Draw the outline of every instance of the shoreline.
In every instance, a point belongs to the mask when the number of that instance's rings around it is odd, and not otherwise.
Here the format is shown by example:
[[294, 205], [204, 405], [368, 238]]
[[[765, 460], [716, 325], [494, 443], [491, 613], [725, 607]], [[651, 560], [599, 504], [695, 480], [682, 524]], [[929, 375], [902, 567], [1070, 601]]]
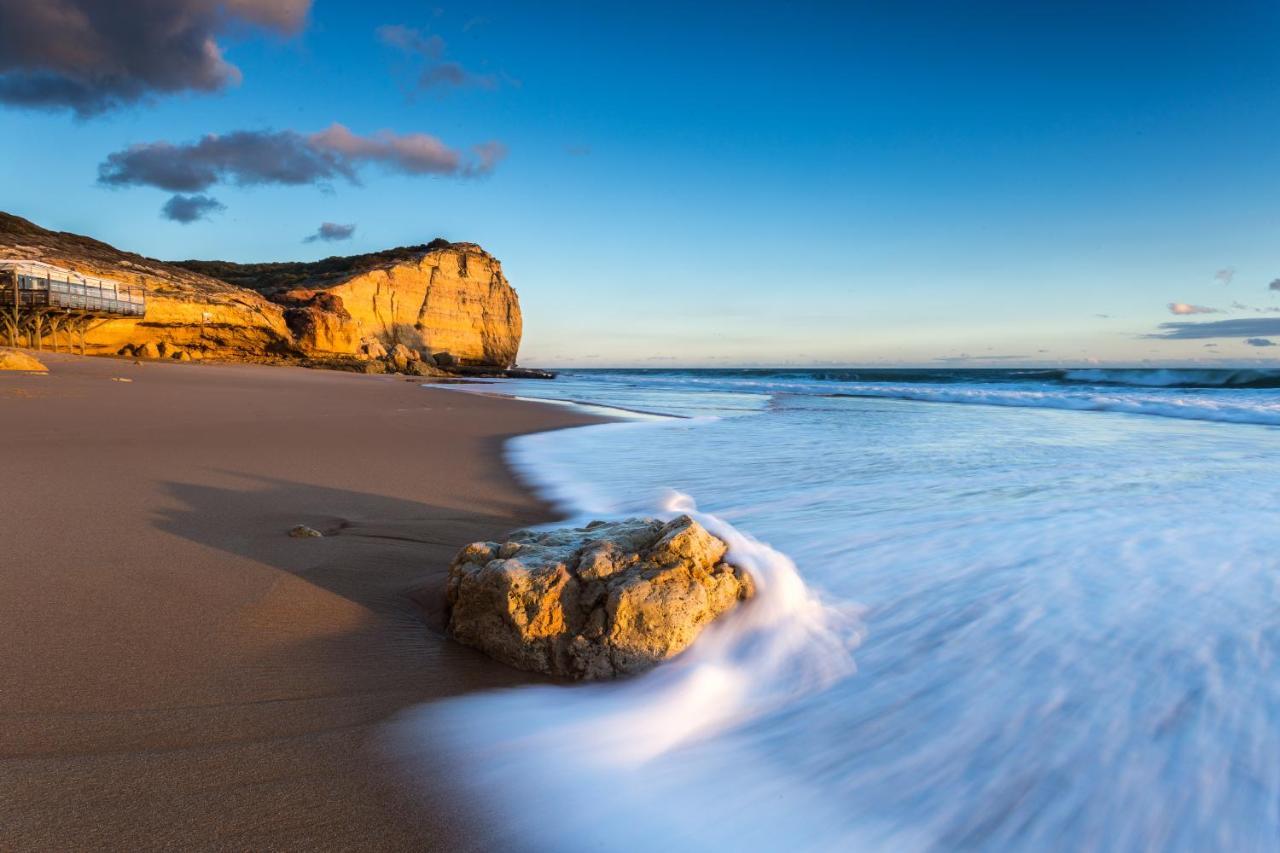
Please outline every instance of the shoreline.
[[[513, 436], [605, 421], [580, 412], [487, 394], [435, 394], [417, 379], [256, 365], [141, 363], [43, 353], [49, 375], [0, 374], [0, 470], [6, 471], [0, 506], [0, 644], [0, 723], [0, 841], [15, 848], [219, 846], [283, 849], [458, 849], [477, 844], [481, 808], [452, 802], [447, 776], [424, 782], [429, 798], [406, 788], [380, 741], [380, 728], [401, 710], [437, 699], [532, 679], [443, 638], [435, 586], [459, 545], [556, 518], [551, 507], [530, 493], [502, 461], [502, 445]], [[333, 535], [315, 541], [288, 538], [293, 524], [307, 524]]]

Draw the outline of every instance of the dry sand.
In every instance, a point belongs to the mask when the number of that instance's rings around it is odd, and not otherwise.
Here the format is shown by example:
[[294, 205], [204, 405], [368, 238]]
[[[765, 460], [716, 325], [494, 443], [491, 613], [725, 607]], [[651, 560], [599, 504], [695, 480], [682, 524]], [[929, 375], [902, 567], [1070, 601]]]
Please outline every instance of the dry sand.
[[[420, 387], [401, 378], [254, 366], [183, 365], [47, 356], [49, 376], [0, 374], [0, 849], [235, 849], [239, 850], [460, 849], [477, 846], [477, 811], [448, 798], [448, 768], [429, 786], [438, 793], [414, 803], [383, 749], [382, 725], [401, 709], [437, 698], [513, 682], [518, 675], [440, 637], [437, 613], [423, 612], [407, 593], [418, 584], [428, 601], [458, 545], [549, 518], [549, 511], [521, 489], [499, 461], [500, 442], [512, 435], [588, 422], [587, 418], [560, 408]], [[337, 535], [293, 540], [286, 532], [300, 522]]]

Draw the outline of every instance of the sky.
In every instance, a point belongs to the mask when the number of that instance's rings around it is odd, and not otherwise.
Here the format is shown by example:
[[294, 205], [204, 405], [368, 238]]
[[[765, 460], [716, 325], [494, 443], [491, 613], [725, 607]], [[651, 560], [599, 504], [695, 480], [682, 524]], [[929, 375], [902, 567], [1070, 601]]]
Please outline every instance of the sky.
[[422, 243], [437, 237], [479, 243], [502, 261], [526, 317], [520, 363], [533, 366], [1271, 364], [1280, 352], [1280, 73], [1280, 5], [1273, 3], [1092, 2], [478, 3], [298, 0], [0, 0], [0, 207], [49, 228], [78, 232], [160, 259], [300, 260]]

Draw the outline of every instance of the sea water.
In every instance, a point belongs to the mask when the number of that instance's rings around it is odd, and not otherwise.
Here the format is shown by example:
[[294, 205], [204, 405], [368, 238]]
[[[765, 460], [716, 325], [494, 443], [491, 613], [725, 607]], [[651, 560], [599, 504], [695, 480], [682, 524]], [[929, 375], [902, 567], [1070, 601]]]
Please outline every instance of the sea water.
[[690, 511], [731, 543], [730, 558], [758, 577], [759, 597], [709, 628], [688, 653], [638, 679], [588, 686], [537, 686], [469, 696], [421, 708], [399, 725], [400, 738], [431, 738], [474, 796], [488, 804], [513, 847], [548, 850], [1280, 850], [1280, 431], [1280, 371], [581, 371], [547, 382], [500, 382], [478, 391], [576, 401], [664, 415], [518, 438], [506, 450], [518, 474], [575, 520]]

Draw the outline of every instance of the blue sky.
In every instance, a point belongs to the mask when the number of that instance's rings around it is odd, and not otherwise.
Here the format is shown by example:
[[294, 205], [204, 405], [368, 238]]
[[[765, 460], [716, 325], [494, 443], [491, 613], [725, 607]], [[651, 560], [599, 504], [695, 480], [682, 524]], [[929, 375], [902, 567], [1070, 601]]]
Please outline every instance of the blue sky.
[[[480, 243], [501, 259], [526, 313], [522, 363], [551, 365], [1051, 363], [1268, 360], [1280, 338], [1280, 240], [1280, 213], [1273, 199], [1280, 173], [1280, 7], [1263, 3], [720, 3], [688, 4], [315, 2], [300, 26], [268, 28], [232, 19], [212, 36], [242, 79], [213, 91], [156, 91], [85, 118], [63, 108], [1, 105], [0, 174], [5, 209], [49, 227], [84, 233], [154, 257], [283, 260], [349, 254], [443, 237]], [[358, 185], [341, 176], [292, 185], [219, 182], [201, 191], [224, 207], [185, 225], [160, 215], [172, 191], [144, 184], [101, 185], [98, 164], [137, 143], [193, 144], [206, 134], [324, 131], [337, 122], [364, 140], [380, 132], [430, 134], [471, 162], [470, 146], [497, 140], [507, 153], [491, 170], [475, 176], [409, 174], [376, 154], [357, 162]], [[356, 226], [347, 240], [304, 242], [324, 222]], [[432, 44], [416, 54], [387, 34], [390, 25]], [[452, 68], [453, 81], [419, 87], [424, 70]], [[237, 0], [242, 6], [307, 7], [306, 0]], [[1160, 326], [1228, 322], [1223, 327]]]

